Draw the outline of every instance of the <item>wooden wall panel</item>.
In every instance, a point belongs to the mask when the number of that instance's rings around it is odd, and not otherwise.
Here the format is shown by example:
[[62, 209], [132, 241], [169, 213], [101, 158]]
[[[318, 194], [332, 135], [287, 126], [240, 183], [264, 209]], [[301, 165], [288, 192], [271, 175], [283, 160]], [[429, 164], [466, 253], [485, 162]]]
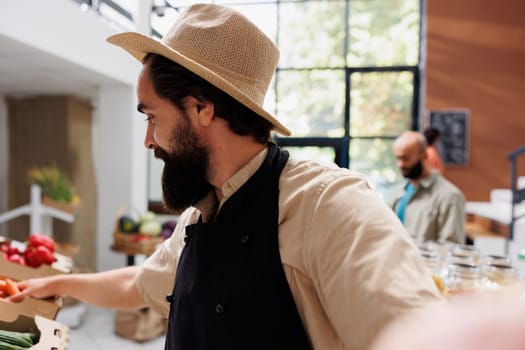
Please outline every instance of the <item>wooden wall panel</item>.
[[[448, 167], [444, 175], [462, 189], [468, 201], [489, 201], [490, 190], [494, 188], [508, 188], [510, 184], [510, 163], [507, 159], [507, 153], [525, 144], [525, 0], [515, 0], [493, 1], [489, 0], [427, 0], [427, 49], [425, 109], [467, 108], [470, 110], [470, 163], [464, 167]], [[525, 159], [521, 159], [518, 168], [519, 175], [525, 175]]]
[[[8, 210], [29, 203], [30, 189], [26, 173], [31, 167], [55, 165], [68, 176], [81, 198], [82, 206], [73, 224], [53, 220], [53, 235], [60, 241], [80, 245], [80, 252], [76, 259], [77, 264], [88, 267], [94, 267], [96, 256], [95, 250], [96, 224], [96, 194], [92, 148], [92, 108], [88, 102], [65, 96], [40, 96], [27, 98], [11, 98], [7, 99], [8, 109], [9, 142], [8, 191]], [[23, 242], [29, 234], [29, 218], [25, 216], [9, 222], [7, 228], [9, 236]]]

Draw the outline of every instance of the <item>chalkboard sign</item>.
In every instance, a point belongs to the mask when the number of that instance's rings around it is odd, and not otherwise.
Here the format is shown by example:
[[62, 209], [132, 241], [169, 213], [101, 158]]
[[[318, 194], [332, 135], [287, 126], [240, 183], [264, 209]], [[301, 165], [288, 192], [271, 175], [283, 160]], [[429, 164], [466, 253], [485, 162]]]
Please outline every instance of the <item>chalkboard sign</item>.
[[467, 165], [469, 156], [469, 112], [466, 110], [440, 110], [436, 111], [430, 111], [429, 116], [429, 126], [438, 129], [441, 135], [440, 140], [437, 145], [439, 151], [442, 157], [443, 161], [446, 165], [456, 165], [458, 166]]

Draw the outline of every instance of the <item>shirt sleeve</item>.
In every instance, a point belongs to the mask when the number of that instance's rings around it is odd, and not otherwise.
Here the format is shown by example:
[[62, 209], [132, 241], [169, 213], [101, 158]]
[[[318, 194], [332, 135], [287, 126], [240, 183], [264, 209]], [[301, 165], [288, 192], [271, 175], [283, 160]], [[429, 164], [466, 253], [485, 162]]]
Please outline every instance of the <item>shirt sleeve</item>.
[[310, 220], [305, 235], [306, 243], [304, 256], [308, 257], [306, 266], [327, 317], [348, 349], [366, 349], [376, 335], [388, 322], [401, 313], [415, 309], [441, 299], [430, 272], [424, 265], [415, 245], [404, 228], [388, 206], [368, 185], [364, 179], [356, 175], [338, 174], [326, 179], [318, 190], [318, 199], [312, 203]]

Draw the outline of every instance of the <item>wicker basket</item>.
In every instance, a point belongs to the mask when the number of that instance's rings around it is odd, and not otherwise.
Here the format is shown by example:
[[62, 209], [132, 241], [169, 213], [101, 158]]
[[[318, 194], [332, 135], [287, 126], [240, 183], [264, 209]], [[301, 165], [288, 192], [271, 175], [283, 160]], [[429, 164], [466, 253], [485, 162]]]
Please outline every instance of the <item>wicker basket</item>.
[[154, 252], [158, 245], [165, 240], [159, 236], [152, 236], [138, 232], [135, 233], [131, 232], [121, 232], [120, 229], [119, 220], [122, 215], [129, 213], [131, 217], [136, 217], [138, 221], [139, 214], [138, 210], [130, 206], [122, 206], [117, 210], [115, 222], [115, 229], [113, 233], [113, 244], [111, 247], [112, 250], [124, 253], [127, 255], [135, 255], [142, 254], [148, 256]]

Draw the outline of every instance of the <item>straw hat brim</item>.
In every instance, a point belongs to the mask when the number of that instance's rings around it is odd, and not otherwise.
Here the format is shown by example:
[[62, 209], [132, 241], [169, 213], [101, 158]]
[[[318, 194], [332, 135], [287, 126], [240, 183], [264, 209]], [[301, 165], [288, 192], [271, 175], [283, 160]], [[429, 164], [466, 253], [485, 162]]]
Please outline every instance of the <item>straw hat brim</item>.
[[216, 87], [220, 89], [257, 114], [271, 123], [276, 131], [283, 135], [287, 136], [291, 136], [291, 131], [278, 121], [275, 117], [265, 110], [256, 102], [242, 91], [216, 73], [183, 54], [159, 41], [139, 33], [131, 32], [127, 32], [113, 35], [107, 38], [108, 42], [124, 49], [141, 62], [148, 53], [158, 54], [167, 58], [179, 64], [207, 81]]

